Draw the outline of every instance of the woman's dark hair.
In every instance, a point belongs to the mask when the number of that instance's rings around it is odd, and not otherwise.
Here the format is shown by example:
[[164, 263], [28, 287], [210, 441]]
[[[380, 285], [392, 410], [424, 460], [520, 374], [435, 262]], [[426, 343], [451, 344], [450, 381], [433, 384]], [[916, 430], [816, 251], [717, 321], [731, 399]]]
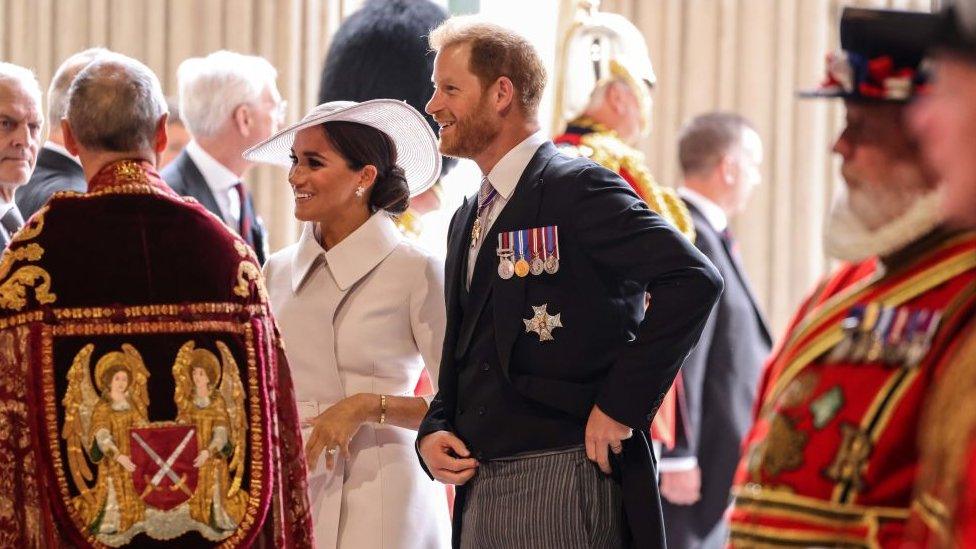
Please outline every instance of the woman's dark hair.
[[375, 211], [381, 209], [393, 214], [401, 214], [408, 208], [410, 195], [409, 189], [403, 169], [396, 164], [397, 156], [395, 145], [386, 133], [367, 125], [352, 122], [334, 121], [321, 124], [326, 136], [341, 156], [345, 158], [349, 169], [359, 170], [368, 165], [373, 165], [377, 171], [376, 179], [373, 184], [368, 199], [371, 210]]

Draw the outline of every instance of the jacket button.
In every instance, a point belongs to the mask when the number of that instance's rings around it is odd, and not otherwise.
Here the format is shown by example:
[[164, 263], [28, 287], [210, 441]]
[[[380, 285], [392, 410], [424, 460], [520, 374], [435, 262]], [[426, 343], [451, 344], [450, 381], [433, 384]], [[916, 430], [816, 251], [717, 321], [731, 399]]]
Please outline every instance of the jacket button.
[[463, 415], [464, 411], [463, 409], [459, 408], [458, 408], [456, 413], [458, 414], [456, 415]]
[[484, 416], [487, 410], [487, 409], [485, 406], [481, 406], [478, 410], [478, 414]]
[[490, 367], [491, 366], [487, 363], [483, 363], [481, 367], [482, 371], [489, 371]]

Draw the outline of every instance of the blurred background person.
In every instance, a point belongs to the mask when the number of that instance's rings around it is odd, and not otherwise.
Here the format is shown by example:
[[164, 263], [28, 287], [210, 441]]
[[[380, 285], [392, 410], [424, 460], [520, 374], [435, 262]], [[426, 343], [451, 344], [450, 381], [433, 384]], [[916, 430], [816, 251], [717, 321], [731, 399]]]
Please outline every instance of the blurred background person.
[[723, 548], [728, 532], [724, 518], [741, 443], [752, 421], [752, 411], [762, 365], [769, 353], [771, 344], [770, 332], [744, 271], [729, 222], [742, 212], [762, 178], [763, 145], [758, 134], [748, 120], [734, 113], [715, 112], [696, 116], [679, 132], [678, 157], [684, 178], [678, 193], [687, 205], [694, 222], [697, 248], [716, 266], [725, 281], [725, 289], [707, 323], [699, 342], [681, 368], [682, 396], [677, 411], [676, 447], [665, 451], [660, 462], [660, 485], [669, 548]]
[[5, 248], [9, 243], [13, 234], [23, 226], [23, 218], [14, 200], [15, 192], [28, 182], [37, 162], [43, 122], [41, 107], [41, 91], [35, 75], [29, 69], [9, 63], [0, 63], [0, 249]]
[[937, 28], [936, 16], [924, 13], [846, 8], [839, 25], [842, 51], [828, 56], [828, 75], [819, 89], [804, 95], [843, 98], [847, 124], [834, 144], [846, 185], [835, 201], [825, 227], [826, 253], [845, 262], [819, 285], [802, 304], [762, 375], [754, 424], [747, 435], [735, 480], [731, 538], [732, 546], [781, 545], [902, 547], [919, 464], [920, 417], [963, 324], [976, 310], [972, 292], [976, 282], [976, 233], [961, 233], [946, 225], [938, 205], [937, 174], [925, 161], [905, 119], [908, 104], [928, 89], [922, 64]]
[[37, 157], [37, 166], [28, 184], [18, 190], [16, 194], [16, 203], [24, 218], [28, 218], [43, 206], [54, 193], [61, 191], [85, 192], [87, 187], [80, 161], [64, 147], [64, 141], [60, 121], [66, 115], [69, 88], [76, 75], [96, 58], [108, 52], [105, 48], [91, 48], [68, 57], [58, 68], [53, 77], [47, 93], [48, 137]]
[[186, 59], [177, 70], [180, 112], [184, 123], [192, 138], [181, 153], [160, 174], [177, 194], [193, 197], [221, 219], [253, 248], [260, 264], [264, 263], [268, 255], [267, 236], [263, 222], [254, 209], [253, 201], [242, 179], [252, 165], [243, 156], [243, 152], [272, 135], [283, 121], [285, 105], [276, 85], [277, 71], [265, 58], [220, 50], [205, 57]]
[[413, 396], [424, 370], [436, 382], [445, 328], [443, 262], [401, 235], [392, 218], [407, 209], [410, 197], [427, 190], [440, 174], [440, 157], [433, 131], [419, 112], [399, 100], [381, 99], [364, 102], [330, 102], [314, 108], [305, 118], [246, 153], [250, 160], [291, 166], [288, 181], [295, 195], [295, 214], [304, 227], [299, 241], [272, 256], [265, 268], [270, 299], [295, 374], [299, 414], [304, 423], [305, 449], [310, 466], [309, 489], [318, 548], [441, 548], [450, 544], [450, 524], [444, 487], [428, 480], [417, 464], [414, 440], [436, 386], [422, 396]]
[[[976, 416], [972, 411], [972, 399], [976, 392], [976, 320], [970, 319], [957, 341], [943, 374], [933, 390], [924, 413], [919, 443], [922, 456], [912, 513], [910, 541], [919, 547], [976, 547]], [[959, 0], [943, 11], [932, 58], [934, 78], [930, 93], [914, 105], [911, 119], [928, 159], [940, 175], [941, 206], [951, 224], [959, 228], [976, 228], [976, 61], [976, 1]]]

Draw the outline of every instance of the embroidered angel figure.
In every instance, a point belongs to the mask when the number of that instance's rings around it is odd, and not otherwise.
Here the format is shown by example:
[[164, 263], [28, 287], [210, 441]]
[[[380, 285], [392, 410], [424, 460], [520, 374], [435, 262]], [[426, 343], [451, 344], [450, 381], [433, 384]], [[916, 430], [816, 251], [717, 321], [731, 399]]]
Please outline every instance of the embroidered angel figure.
[[173, 368], [176, 387], [174, 398], [178, 410], [177, 423], [195, 426], [199, 452], [193, 463], [199, 470], [199, 482], [196, 492], [189, 500], [190, 514], [194, 520], [223, 531], [235, 530], [244, 515], [249, 494], [241, 488], [246, 447], [247, 420], [244, 407], [245, 395], [236, 361], [226, 345], [218, 340], [216, 344], [221, 356], [220, 362], [210, 350], [195, 347], [195, 342], [191, 340], [184, 344], [178, 352]]
[[[147, 387], [149, 374], [138, 351], [130, 345], [123, 344], [120, 351], [107, 352], [96, 364], [93, 388], [90, 364], [94, 344], [88, 344], [77, 353], [68, 372], [68, 387], [64, 397], [65, 417], [61, 437], [66, 441], [69, 472], [80, 494], [73, 501], [92, 534], [108, 534], [124, 532], [144, 518], [145, 506], [134, 487], [131, 474], [135, 467], [130, 456], [130, 429], [146, 425], [149, 401]], [[94, 479], [88, 462], [97, 465], [94, 487], [88, 484]]]

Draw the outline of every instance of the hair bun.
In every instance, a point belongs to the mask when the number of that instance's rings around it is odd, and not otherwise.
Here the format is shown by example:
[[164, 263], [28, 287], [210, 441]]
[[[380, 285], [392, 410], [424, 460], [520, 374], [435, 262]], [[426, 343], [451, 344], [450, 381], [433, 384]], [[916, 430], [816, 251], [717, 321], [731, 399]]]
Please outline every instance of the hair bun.
[[407, 210], [409, 204], [410, 194], [405, 172], [399, 165], [394, 164], [389, 170], [375, 181], [370, 198], [371, 206], [375, 209], [381, 209], [393, 214], [400, 214]]

